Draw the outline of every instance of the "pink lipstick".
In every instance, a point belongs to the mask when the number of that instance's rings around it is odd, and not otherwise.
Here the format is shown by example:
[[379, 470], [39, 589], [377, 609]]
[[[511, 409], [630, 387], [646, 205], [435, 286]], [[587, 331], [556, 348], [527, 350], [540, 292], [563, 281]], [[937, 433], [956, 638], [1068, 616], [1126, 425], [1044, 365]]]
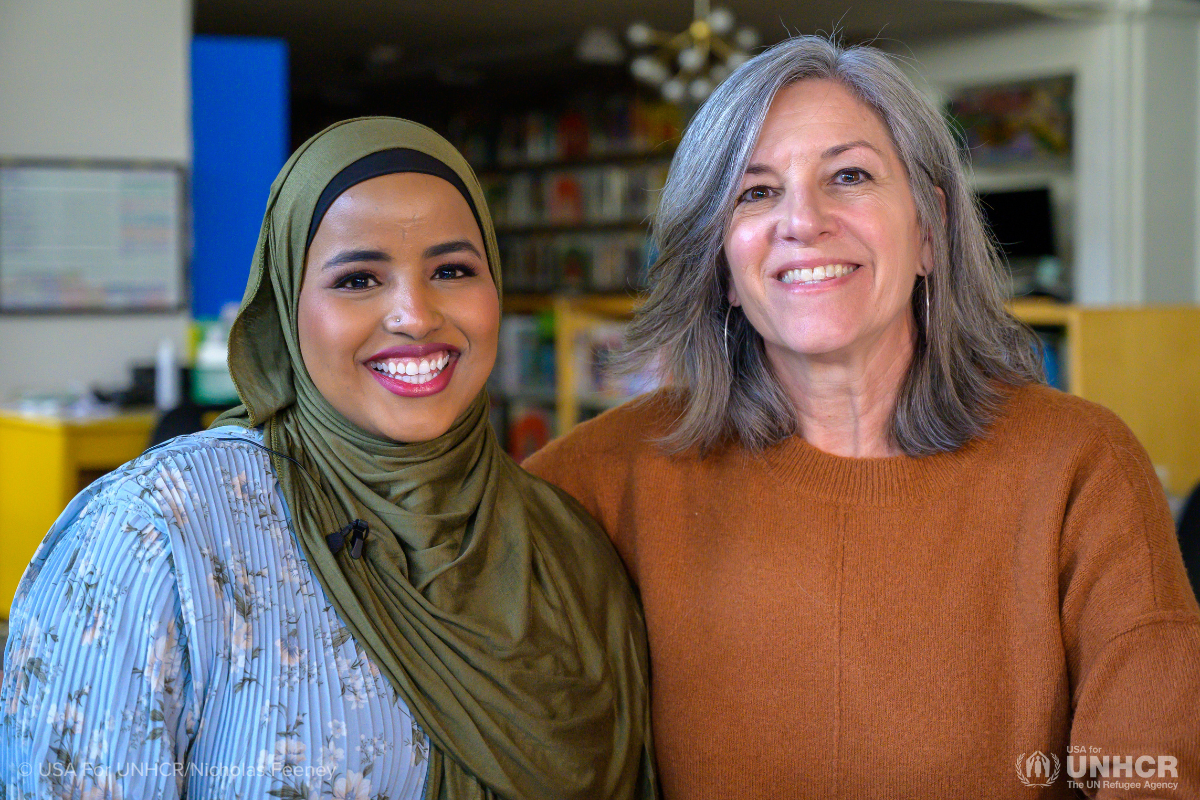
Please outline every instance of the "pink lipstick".
[[384, 388], [397, 395], [407, 397], [421, 397], [433, 395], [443, 390], [448, 384], [460, 354], [458, 348], [442, 343], [391, 347], [379, 352], [367, 359], [363, 365]]

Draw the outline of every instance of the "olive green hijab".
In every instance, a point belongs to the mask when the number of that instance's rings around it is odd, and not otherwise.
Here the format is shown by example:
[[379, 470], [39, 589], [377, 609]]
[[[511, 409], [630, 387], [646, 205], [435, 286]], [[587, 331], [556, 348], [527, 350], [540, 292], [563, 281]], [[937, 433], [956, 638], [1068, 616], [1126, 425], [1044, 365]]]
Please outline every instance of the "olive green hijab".
[[[338, 172], [372, 153], [397, 148], [416, 150], [442, 162], [463, 180], [481, 225], [490, 271], [500, 287], [498, 248], [484, 198], [472, 170], [448, 142], [424, 126], [392, 118], [362, 118], [335, 124], [301, 146], [286, 163], [272, 187], [244, 301], [230, 333], [230, 369], [243, 404], [214, 423], [263, 427], [268, 447], [297, 461], [271, 456], [301, 545], [316, 576], [354, 638], [382, 670], [432, 742], [427, 798], [650, 798], [656, 794], [649, 726], [647, 655], [643, 618], [619, 559], [600, 528], [567, 495], [524, 472], [502, 452], [488, 422], [488, 399], [482, 393], [445, 434], [429, 442], [401, 444], [366, 433], [337, 412], [316, 389], [300, 356], [296, 317], [309, 229], [318, 197]], [[361, 559], [352, 558], [348, 546], [333, 554], [324, 538], [357, 518], [371, 527]]]

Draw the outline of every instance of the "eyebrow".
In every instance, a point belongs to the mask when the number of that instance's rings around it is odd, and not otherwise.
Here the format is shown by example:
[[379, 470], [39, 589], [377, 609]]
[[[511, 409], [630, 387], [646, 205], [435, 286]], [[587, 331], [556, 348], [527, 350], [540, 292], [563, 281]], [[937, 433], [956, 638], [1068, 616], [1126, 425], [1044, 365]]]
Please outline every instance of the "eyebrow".
[[[883, 159], [884, 155], [880, 149], [866, 140], [857, 140], [832, 146], [821, 153], [820, 158], [823, 160], [830, 159], [856, 148], [863, 147], [873, 151]], [[748, 165], [744, 173], [746, 175], [760, 175], [774, 172], [772, 168], [764, 164], [753, 163]]]
[[348, 263], [373, 262], [391, 262], [391, 258], [387, 253], [377, 250], [356, 249], [341, 252], [329, 259], [322, 267], [323, 271]]
[[876, 146], [865, 140], [854, 141], [836, 145], [825, 150], [821, 155], [822, 159], [832, 158], [850, 150], [861, 147], [869, 149], [881, 157], [883, 157], [883, 153]]
[[[356, 249], [341, 252], [331, 258], [323, 265], [322, 270], [328, 270], [348, 263], [381, 262], [391, 263], [392, 259], [390, 255], [380, 250]], [[433, 245], [427, 248], [422, 255], [426, 260], [457, 252], [470, 252], [481, 258], [483, 257], [475, 246], [467, 240], [463, 239]]]
[[453, 253], [464, 252], [470, 252], [481, 258], [483, 257], [477, 248], [470, 242], [464, 239], [461, 239], [430, 246], [423, 253], [424, 259], [430, 259]]

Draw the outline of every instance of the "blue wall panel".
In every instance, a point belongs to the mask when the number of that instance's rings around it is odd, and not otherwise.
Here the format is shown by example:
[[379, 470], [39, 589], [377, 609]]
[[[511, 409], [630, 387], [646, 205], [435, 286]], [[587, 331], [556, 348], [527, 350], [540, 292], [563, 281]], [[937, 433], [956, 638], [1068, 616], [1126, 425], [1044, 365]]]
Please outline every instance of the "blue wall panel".
[[241, 301], [271, 182], [286, 159], [289, 144], [288, 57], [286, 42], [274, 39], [196, 36], [191, 47], [193, 149], [192, 199], [194, 235], [192, 267], [192, 314], [199, 318], [216, 316], [224, 303]]

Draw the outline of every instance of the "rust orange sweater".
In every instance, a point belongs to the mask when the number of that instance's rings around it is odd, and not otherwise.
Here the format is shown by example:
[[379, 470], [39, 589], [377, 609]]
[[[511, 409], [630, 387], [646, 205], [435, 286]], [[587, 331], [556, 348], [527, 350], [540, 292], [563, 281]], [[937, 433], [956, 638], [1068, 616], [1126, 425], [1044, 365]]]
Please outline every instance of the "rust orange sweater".
[[[665, 394], [650, 395], [582, 425], [528, 460], [525, 467], [570, 492], [603, 523], [641, 590], [650, 636], [654, 725], [659, 766], [667, 800], [821, 798], [1029, 798], [1074, 796], [1068, 781], [1099, 797], [1200, 797], [1200, 612], [1189, 587], [1163, 493], [1141, 446], [1114, 414], [1041, 386], [1017, 390], [987, 436], [957, 452], [924, 458], [850, 459], [828, 455], [795, 437], [757, 456], [735, 449], [709, 455], [668, 457], [653, 443], [675, 413]], [[1049, 782], [1028, 757], [1040, 750], [1057, 776], [1048, 788], [1025, 785]]]

